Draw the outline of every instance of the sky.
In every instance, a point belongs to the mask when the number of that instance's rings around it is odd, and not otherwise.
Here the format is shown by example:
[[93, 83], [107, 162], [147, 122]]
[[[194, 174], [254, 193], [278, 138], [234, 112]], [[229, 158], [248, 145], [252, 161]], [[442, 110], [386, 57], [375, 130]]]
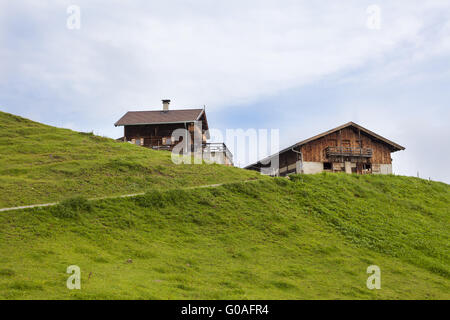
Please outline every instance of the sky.
[[[450, 1], [375, 1], [227, 0], [143, 1], [95, 0], [47, 1], [0, 0], [0, 110], [52, 125], [117, 138], [122, 136], [123, 129], [113, 125], [126, 111], [161, 109], [161, 99], [171, 99], [171, 109], [206, 107], [210, 127], [223, 131], [227, 129], [278, 129], [282, 148], [348, 122], [353, 121], [405, 147], [405, 151], [393, 153], [393, 169], [395, 174], [414, 176], [450, 183], [449, 147], [450, 89]], [[235, 153], [236, 165], [246, 165], [246, 156]], [[68, 10], [72, 4], [80, 11], [79, 19], [73, 10]]]

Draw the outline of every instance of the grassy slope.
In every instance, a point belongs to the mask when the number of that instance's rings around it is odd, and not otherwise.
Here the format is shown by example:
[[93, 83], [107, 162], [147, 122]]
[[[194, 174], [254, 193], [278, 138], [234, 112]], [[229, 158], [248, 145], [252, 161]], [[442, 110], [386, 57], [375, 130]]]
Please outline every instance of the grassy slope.
[[[412, 178], [388, 176], [359, 176], [340, 174], [326, 174], [311, 176], [295, 176], [291, 181], [281, 178], [231, 184], [215, 188], [184, 190], [154, 191], [144, 196], [134, 198], [95, 201], [92, 208], [78, 211], [66, 205], [0, 214], [0, 298], [139, 298], [148, 299], [187, 298], [298, 299], [322, 298], [401, 299], [424, 298], [450, 299], [449, 235], [449, 206], [450, 190], [449, 185]], [[78, 264], [82, 271], [82, 289], [70, 291], [65, 286], [67, 265]], [[372, 291], [366, 288], [366, 268], [373, 263], [381, 268], [382, 290]], [[70, 218], [61, 218], [61, 212], [79, 214]]]
[[155, 189], [192, 186], [238, 181], [257, 177], [257, 173], [216, 165], [176, 165], [172, 163], [168, 152], [151, 150], [84, 133], [48, 126], [6, 113], [0, 112], [0, 208], [57, 201], [73, 195], [83, 195], [90, 198], [95, 197], [139, 192]]

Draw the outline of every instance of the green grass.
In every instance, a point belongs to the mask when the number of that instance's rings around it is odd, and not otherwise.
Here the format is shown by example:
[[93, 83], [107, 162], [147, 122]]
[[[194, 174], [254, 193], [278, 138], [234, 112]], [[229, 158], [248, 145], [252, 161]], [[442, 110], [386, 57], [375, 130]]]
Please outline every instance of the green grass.
[[[257, 173], [218, 165], [174, 165], [168, 152], [155, 151], [95, 136], [47, 126], [0, 112], [0, 207], [60, 201], [57, 206], [0, 213], [0, 299], [450, 299], [450, 241], [449, 210], [450, 190], [448, 184], [397, 176], [362, 176], [341, 174], [297, 175], [290, 179], [261, 177]], [[66, 268], [77, 264], [82, 270], [81, 290], [68, 290]], [[370, 264], [381, 267], [381, 290], [368, 290], [366, 269]], [[132, 193], [146, 191], [144, 196], [89, 201], [85, 198]], [[216, 188], [185, 188], [217, 183], [226, 183]]]
[[58, 201], [71, 196], [84, 196], [88, 198], [142, 192], [150, 190], [186, 187], [238, 181], [259, 178], [257, 173], [219, 165], [177, 165], [172, 162], [168, 151], [156, 151], [86, 133], [81, 133], [40, 124], [14, 115], [0, 112], [0, 208]]
[[[325, 174], [311, 176], [292, 176], [291, 180], [280, 178], [229, 184], [220, 187], [183, 190], [153, 191], [144, 196], [87, 202], [81, 198], [68, 200], [56, 207], [7, 212], [0, 215], [0, 298], [5, 299], [321, 299], [450, 299], [449, 232], [449, 185], [412, 178], [389, 176], [360, 176], [340, 174]], [[67, 290], [66, 285], [66, 267], [74, 264], [80, 266], [82, 273], [81, 290]], [[369, 290], [366, 286], [368, 265], [378, 265], [381, 269], [381, 290]]]

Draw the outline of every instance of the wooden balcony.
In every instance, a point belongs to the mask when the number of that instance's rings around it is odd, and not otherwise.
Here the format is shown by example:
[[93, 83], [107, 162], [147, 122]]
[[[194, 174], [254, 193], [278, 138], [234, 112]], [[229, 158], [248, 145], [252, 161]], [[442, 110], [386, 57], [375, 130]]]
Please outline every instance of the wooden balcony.
[[363, 148], [355, 147], [357, 148], [347, 147], [332, 147], [330, 146], [325, 149], [326, 156], [328, 157], [337, 156], [354, 157], [371, 158], [374, 151], [370, 148]]

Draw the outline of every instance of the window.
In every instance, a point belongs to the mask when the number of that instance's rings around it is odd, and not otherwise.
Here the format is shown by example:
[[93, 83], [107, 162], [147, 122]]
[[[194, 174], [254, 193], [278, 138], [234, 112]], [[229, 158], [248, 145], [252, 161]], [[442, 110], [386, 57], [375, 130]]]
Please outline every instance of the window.
[[323, 163], [324, 168], [322, 169], [327, 170], [332, 170], [332, 163], [328, 162], [324, 162], [326, 163]]
[[163, 145], [171, 145], [172, 143], [172, 142], [171, 138], [163, 138], [162, 141]]

